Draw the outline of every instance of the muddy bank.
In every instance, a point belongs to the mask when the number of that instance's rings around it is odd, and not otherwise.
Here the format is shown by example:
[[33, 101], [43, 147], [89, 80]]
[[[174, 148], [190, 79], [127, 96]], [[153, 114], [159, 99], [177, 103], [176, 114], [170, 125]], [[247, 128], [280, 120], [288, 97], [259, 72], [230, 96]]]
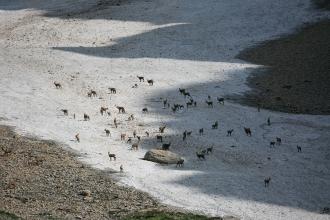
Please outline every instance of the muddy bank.
[[248, 79], [248, 85], [253, 89], [243, 97], [235, 97], [243, 103], [252, 106], [256, 106], [260, 103], [262, 108], [291, 113], [317, 114], [326, 115], [330, 114], [330, 37], [330, 19], [313, 24], [307, 26], [299, 30], [294, 34], [290, 35], [274, 40], [268, 41], [253, 48], [249, 48], [238, 55], [238, 58], [256, 64], [262, 65], [266, 67], [253, 72]]

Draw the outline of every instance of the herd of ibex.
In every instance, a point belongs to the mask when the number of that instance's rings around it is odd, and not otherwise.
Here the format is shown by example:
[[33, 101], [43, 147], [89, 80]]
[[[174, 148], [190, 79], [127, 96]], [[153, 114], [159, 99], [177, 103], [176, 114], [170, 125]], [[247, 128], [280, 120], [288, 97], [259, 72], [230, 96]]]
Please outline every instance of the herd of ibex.
[[[133, 137], [127, 137], [125, 133], [121, 133], [120, 140], [131, 144], [131, 150], [139, 150], [139, 144], [141, 140], [141, 135], [140, 137], [135, 130], [132, 133]], [[171, 142], [167, 143], [163, 143], [163, 135], [165, 131], [166, 125], [159, 127], [158, 134], [155, 135], [157, 141], [162, 143], [161, 149], [166, 151], [170, 149]], [[179, 93], [190, 100], [186, 104], [186, 109], [193, 107], [197, 107], [197, 101], [193, 99], [190, 93], [185, 89], [179, 87]], [[163, 108], [171, 108], [174, 113], [180, 110], [184, 109], [184, 105], [175, 103], [171, 106], [168, 99], [163, 99]], [[213, 152], [213, 147], [209, 147], [207, 148], [196, 152], [196, 155], [199, 160], [206, 160], [206, 155]], [[107, 113], [109, 117], [111, 114], [108, 107], [103, 107], [103, 105], [100, 109], [100, 113], [102, 116]], [[213, 102], [211, 96], [208, 96], [205, 102], [207, 107], [214, 108]], [[276, 137], [276, 141], [270, 141], [270, 147], [275, 147], [275, 144], [281, 145], [282, 141], [280, 137]], [[192, 131], [185, 130], [183, 133], [182, 140], [185, 141], [188, 137], [192, 135]], [[87, 97], [97, 97], [97, 93], [94, 89], [87, 92]], [[119, 106], [115, 105], [115, 106], [120, 114], [125, 114], [126, 110], [123, 106]], [[243, 127], [246, 135], [251, 137], [252, 133], [251, 128], [247, 127]], [[217, 97], [216, 99], [218, 103], [224, 105], [226, 100], [222, 97]], [[218, 129], [219, 125], [218, 121], [216, 121], [209, 127], [212, 129]], [[271, 179], [272, 178], [268, 177], [264, 179], [265, 187], [268, 187]], [[184, 161], [185, 160], [181, 159], [177, 162], [176, 167], [181, 167], [184, 165]], [[109, 87], [110, 94], [117, 94], [117, 88]], [[112, 159], [116, 160], [116, 155], [112, 153], [108, 152], [108, 155], [111, 162]], [[83, 116], [84, 121], [89, 121], [90, 117], [88, 114], [84, 113]], [[150, 86], [154, 86], [154, 80], [148, 78], [147, 82]], [[62, 85], [58, 82], [54, 82], [56, 89], [61, 89]], [[107, 137], [111, 137], [110, 129], [104, 129]], [[68, 116], [69, 112], [67, 109], [61, 109], [61, 110], [65, 116]], [[234, 129], [229, 129], [231, 130], [227, 130], [227, 136], [232, 136]], [[139, 82], [144, 82], [145, 78], [142, 76], [137, 76]], [[199, 134], [200, 136], [204, 135], [204, 128], [199, 128]], [[141, 112], [146, 114], [149, 112], [147, 107], [144, 107]], [[115, 128], [118, 128], [118, 123], [116, 118], [114, 118], [114, 124]], [[134, 115], [132, 114], [128, 117], [128, 121], [134, 120]], [[76, 141], [80, 142], [79, 132], [75, 136]], [[270, 126], [271, 125], [270, 118], [268, 118], [266, 123]], [[150, 133], [147, 131], [145, 131], [146, 137], [149, 137]], [[301, 147], [297, 145], [297, 151], [301, 152]], [[123, 172], [123, 165], [120, 166], [120, 171]], [[132, 143], [134, 137], [138, 141]], [[132, 87], [137, 89], [137, 83]], [[258, 104], [258, 111], [260, 111], [260, 107]]]

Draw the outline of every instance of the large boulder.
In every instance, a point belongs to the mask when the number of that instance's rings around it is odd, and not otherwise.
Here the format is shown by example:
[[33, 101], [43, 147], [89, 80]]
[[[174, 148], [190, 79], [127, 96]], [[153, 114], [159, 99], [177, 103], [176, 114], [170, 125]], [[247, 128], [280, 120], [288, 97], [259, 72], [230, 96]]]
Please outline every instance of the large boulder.
[[145, 154], [144, 159], [150, 161], [163, 164], [176, 164], [180, 159], [181, 161], [181, 157], [174, 153], [169, 151], [157, 149], [153, 149], [151, 150], [150, 150]]

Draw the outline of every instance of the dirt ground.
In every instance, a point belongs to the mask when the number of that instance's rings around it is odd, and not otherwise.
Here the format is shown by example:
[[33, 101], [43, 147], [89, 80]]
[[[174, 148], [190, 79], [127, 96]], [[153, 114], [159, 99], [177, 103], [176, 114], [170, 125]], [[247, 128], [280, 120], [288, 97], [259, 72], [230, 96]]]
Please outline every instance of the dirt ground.
[[326, 115], [330, 114], [330, 37], [330, 21], [326, 20], [305, 27], [298, 31], [294, 34], [266, 42], [254, 48], [248, 49], [239, 54], [238, 58], [253, 63], [266, 66], [265, 68], [254, 72], [248, 80], [248, 84], [253, 90], [247, 94], [241, 101], [246, 105], [256, 106], [260, 103], [261, 107], [272, 110], [293, 113], [315, 114]]
[[12, 132], [10, 128], [1, 125], [0, 130], [0, 206], [2, 210], [19, 216], [25, 219], [116, 219], [137, 211], [153, 209], [165, 208], [145, 193], [129, 188], [118, 186], [114, 180], [109, 177], [106, 173], [87, 167], [76, 160], [75, 155], [62, 149], [52, 141], [42, 141], [35, 139], [20, 136]]

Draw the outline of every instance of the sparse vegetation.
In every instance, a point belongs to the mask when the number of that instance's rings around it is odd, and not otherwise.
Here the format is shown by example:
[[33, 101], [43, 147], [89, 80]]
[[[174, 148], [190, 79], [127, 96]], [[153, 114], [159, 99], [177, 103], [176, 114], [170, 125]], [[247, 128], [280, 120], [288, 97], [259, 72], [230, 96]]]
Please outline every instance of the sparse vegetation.
[[0, 210], [0, 219], [3, 220], [17, 220], [22, 219], [17, 216], [13, 214]]
[[222, 218], [220, 217], [208, 217], [200, 215], [191, 214], [176, 212], [153, 211], [147, 211], [149, 212], [143, 212], [131, 215], [123, 219], [124, 220], [222, 220]]

